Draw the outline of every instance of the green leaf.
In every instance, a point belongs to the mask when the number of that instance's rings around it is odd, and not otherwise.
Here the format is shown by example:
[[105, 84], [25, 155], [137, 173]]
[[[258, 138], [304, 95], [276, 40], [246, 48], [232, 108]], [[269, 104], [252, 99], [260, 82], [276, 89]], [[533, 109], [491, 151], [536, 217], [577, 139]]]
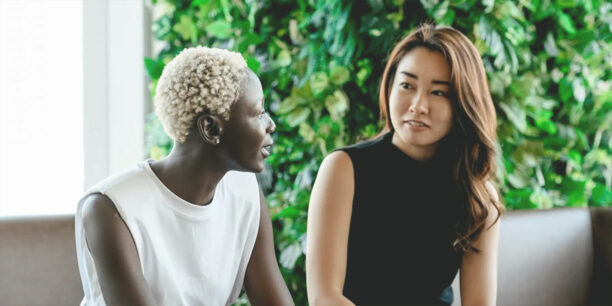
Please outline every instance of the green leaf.
[[248, 68], [252, 70], [253, 72], [258, 73], [259, 69], [261, 65], [259, 61], [255, 58], [251, 56], [247, 56], [246, 59], [246, 61]]
[[524, 174], [520, 172], [517, 172], [513, 173], [509, 173], [507, 177], [508, 181], [513, 187], [518, 188], [524, 188], [528, 186], [529, 184], [529, 178]]
[[433, 17], [436, 21], [441, 22], [446, 14], [448, 10], [448, 6], [449, 2], [448, 0], [444, 1], [443, 1], [438, 4], [433, 11]]
[[577, 78], [572, 83], [573, 95], [576, 100], [577, 101], [581, 103], [585, 101], [586, 95], [586, 90], [581, 81], [581, 79]]
[[374, 11], [379, 11], [383, 9], [384, 7], [384, 5], [383, 0], [367, 0], [367, 2]]
[[544, 43], [544, 48], [547, 53], [551, 56], [553, 56], [553, 57], [558, 55], [558, 51], [554, 37], [552, 34], [553, 33], [548, 33], [548, 34]]
[[529, 197], [529, 199], [532, 203], [536, 204], [539, 209], [548, 209], [553, 208], [553, 202], [551, 198], [548, 193], [544, 190], [540, 188], [539, 188], [533, 192]]
[[482, 0], [481, 2], [485, 7], [484, 13], [488, 13], [492, 12], [495, 2], [495, 0]]
[[580, 192], [576, 192], [570, 194], [567, 199], [567, 206], [576, 207], [583, 207], [587, 206], [588, 197], [586, 193], [585, 192], [579, 193]]
[[557, 134], [557, 130], [556, 126], [553, 121], [547, 120], [545, 121], [538, 121], [537, 123], [537, 127], [547, 132], [548, 134], [553, 135]]
[[571, 206], [581, 207], [586, 206], [588, 198], [586, 191], [586, 180], [576, 180], [571, 178], [567, 177], [563, 177], [561, 186], [563, 194], [567, 196], [567, 201], [566, 205]]
[[579, 152], [571, 150], [568, 153], [568, 159], [574, 162], [576, 166], [581, 166], [582, 164], [582, 156]]
[[222, 10], [224, 14], [225, 21], [229, 23], [229, 22], [233, 21], [233, 19], [230, 13], [230, 8], [231, 6], [228, 0], [219, 0], [220, 4], [221, 4]]
[[551, 119], [553, 112], [545, 109], [540, 109], [535, 112], [534, 120], [535, 120], [536, 127], [547, 132], [549, 134], [553, 135], [557, 133], [557, 129], [555, 124], [554, 123]]
[[525, 110], [520, 107], [513, 104], [509, 105], [505, 103], [500, 103], [499, 105], [502, 109], [508, 118], [513, 124], [520, 132], [526, 132], [527, 126], [526, 115]]
[[145, 58], [145, 65], [147, 72], [149, 76], [152, 80], [158, 80], [161, 75], [163, 71], [164, 66], [165, 66], [163, 62], [157, 61], [153, 59], [149, 58]]
[[350, 76], [350, 72], [347, 68], [340, 66], [336, 66], [331, 69], [330, 74], [330, 78], [333, 84], [339, 86], [343, 85], [345, 83], [349, 80]]
[[592, 189], [591, 199], [594, 205], [599, 206], [612, 206], [612, 190], [606, 186], [604, 185], [598, 184]]
[[289, 269], [293, 269], [297, 260], [302, 254], [302, 248], [300, 244], [296, 242], [290, 245], [281, 252], [279, 261], [282, 267]]
[[209, 0], [192, 0], [190, 7], [194, 7], [199, 6], [206, 5], [211, 1]]
[[299, 134], [304, 140], [308, 142], [312, 142], [314, 139], [316, 135], [316, 133], [312, 128], [311, 126], [305, 123], [301, 123], [299, 127]]
[[505, 199], [509, 208], [514, 209], [530, 209], [537, 208], [537, 205], [530, 200], [533, 190], [526, 188], [522, 188], [520, 189], [513, 189], [509, 191], [505, 194]]
[[172, 29], [171, 22], [172, 19], [168, 16], [162, 16], [156, 21], [152, 24], [152, 30], [155, 38], [159, 40], [163, 40], [167, 38], [170, 33]]
[[452, 26], [456, 16], [455, 10], [449, 9], [442, 19], [441, 22], [443, 25]]
[[562, 100], [562, 101], [566, 102], [570, 102], [574, 94], [573, 95], [572, 83], [569, 81], [567, 77], [563, 77], [560, 82], [559, 85], [559, 93]]
[[562, 12], [558, 12], [558, 20], [559, 24], [564, 30], [570, 34], [574, 34], [576, 33], [576, 29], [572, 20], [570, 16]]
[[292, 61], [290, 52], [287, 50], [282, 50], [279, 54], [277, 58], [277, 64], [281, 67], [286, 67], [290, 65]]
[[245, 35], [241, 35], [241, 36], [237, 38], [239, 39], [238, 50], [243, 53], [248, 53], [251, 48], [258, 45], [263, 42], [263, 38], [261, 36], [254, 33], [249, 33]]
[[296, 108], [298, 104], [295, 97], [291, 96], [286, 98], [280, 103], [278, 110], [277, 109], [276, 113], [281, 115], [289, 112]]
[[230, 23], [224, 20], [216, 20], [205, 27], [206, 32], [211, 35], [217, 38], [222, 39], [226, 39], [230, 38], [232, 33], [231, 31], [232, 27]]
[[301, 215], [301, 211], [295, 207], [293, 206], [287, 206], [272, 219], [285, 218], [295, 218]]
[[578, 0], [557, 0], [557, 4], [561, 7], [568, 8], [574, 8], [578, 6], [579, 2]]
[[314, 128], [317, 132], [317, 136], [324, 138], [327, 138], [331, 133], [332, 128], [331, 127], [332, 122], [328, 116], [326, 116], [315, 122], [315, 126]]
[[326, 97], [325, 100], [325, 105], [330, 114], [332, 119], [339, 120], [344, 113], [345, 113], [349, 106], [349, 99], [345, 92], [339, 89], [333, 92], [333, 94]]
[[179, 20], [179, 23], [178, 23], [172, 27], [173, 30], [181, 35], [182, 38], [186, 40], [190, 40], [197, 39], [197, 29], [195, 24], [190, 16], [186, 15], [182, 15]]
[[550, 1], [533, 1], [536, 2], [535, 7], [537, 7], [536, 13], [535, 16], [535, 21], [539, 21], [550, 16], [554, 14], [556, 10], [555, 6], [550, 4]]
[[166, 148], [162, 147], [155, 146], [153, 147], [152, 147], [149, 153], [150, 157], [155, 160], [159, 160], [167, 156], [168, 155], [168, 151]]
[[314, 95], [319, 95], [328, 88], [329, 82], [329, 80], [326, 73], [324, 72], [317, 72], [312, 75], [310, 79], [310, 87]]
[[286, 115], [285, 119], [289, 125], [289, 126], [294, 127], [305, 121], [311, 113], [311, 109], [303, 107], [299, 107], [294, 109]]
[[376, 37], [378, 37], [382, 35], [384, 33], [379, 29], [370, 29], [368, 32], [371, 36]]
[[305, 152], [301, 151], [297, 150], [299, 151], [294, 151], [289, 154], [288, 159], [291, 161], [297, 161], [303, 159], [304, 153]]

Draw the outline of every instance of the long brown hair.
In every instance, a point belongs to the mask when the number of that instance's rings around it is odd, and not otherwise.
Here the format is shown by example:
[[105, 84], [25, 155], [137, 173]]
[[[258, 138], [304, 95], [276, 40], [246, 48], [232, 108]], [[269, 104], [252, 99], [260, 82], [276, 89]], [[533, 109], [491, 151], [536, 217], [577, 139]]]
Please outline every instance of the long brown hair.
[[460, 202], [464, 205], [463, 216], [457, 225], [457, 237], [452, 246], [460, 252], [478, 251], [473, 242], [479, 237], [486, 225], [487, 218], [492, 208], [497, 210], [497, 220], [505, 208], [491, 193], [498, 190], [490, 190], [487, 186], [494, 177], [497, 153], [496, 144], [496, 114], [489, 90], [486, 74], [479, 53], [467, 37], [457, 30], [444, 26], [436, 27], [430, 24], [424, 24], [397, 43], [391, 53], [382, 77], [379, 93], [379, 103], [381, 118], [386, 122], [382, 132], [392, 131], [393, 127], [389, 113], [389, 96], [399, 62], [410, 51], [416, 47], [424, 47], [444, 55], [450, 67], [453, 106], [455, 113], [453, 127], [450, 132], [442, 141], [438, 149], [447, 149], [453, 153], [454, 177], [458, 191], [461, 196]]

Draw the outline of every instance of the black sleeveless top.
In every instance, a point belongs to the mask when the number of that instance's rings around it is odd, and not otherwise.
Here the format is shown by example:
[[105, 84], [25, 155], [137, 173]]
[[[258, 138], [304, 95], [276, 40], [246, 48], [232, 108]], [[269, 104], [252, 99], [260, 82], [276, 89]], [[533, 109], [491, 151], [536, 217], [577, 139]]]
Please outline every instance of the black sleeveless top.
[[439, 153], [430, 160], [422, 162], [410, 158], [391, 142], [392, 131], [376, 139], [340, 149], [349, 155], [353, 163], [355, 187], [348, 243], [347, 266], [343, 295], [359, 306], [364, 305], [450, 305], [453, 301], [453, 292], [450, 286], [460, 266], [461, 255], [453, 250], [452, 244], [456, 237], [456, 226], [462, 211], [456, 185], [453, 180], [451, 163]]

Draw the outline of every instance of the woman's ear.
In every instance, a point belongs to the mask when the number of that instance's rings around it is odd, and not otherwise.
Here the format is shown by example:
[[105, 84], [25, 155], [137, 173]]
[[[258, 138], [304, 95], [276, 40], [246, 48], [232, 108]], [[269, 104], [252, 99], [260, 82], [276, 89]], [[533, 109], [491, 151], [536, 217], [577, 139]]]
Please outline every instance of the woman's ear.
[[200, 137], [206, 142], [211, 145], [218, 145], [221, 141], [221, 137], [223, 133], [223, 121], [217, 116], [209, 114], [206, 114], [199, 117], [197, 121], [197, 127]]

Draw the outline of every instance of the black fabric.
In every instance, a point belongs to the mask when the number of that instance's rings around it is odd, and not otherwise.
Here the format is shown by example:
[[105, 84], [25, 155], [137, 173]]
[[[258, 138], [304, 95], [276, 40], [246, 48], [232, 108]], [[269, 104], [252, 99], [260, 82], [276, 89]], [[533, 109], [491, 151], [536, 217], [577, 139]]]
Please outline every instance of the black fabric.
[[462, 205], [453, 179], [452, 166], [441, 150], [432, 159], [422, 162], [412, 159], [392, 144], [392, 133], [388, 133], [379, 138], [340, 149], [350, 155], [354, 170], [355, 188], [348, 243], [347, 268], [343, 294], [357, 305], [450, 305], [453, 301], [453, 293], [450, 287], [460, 265], [461, 255], [453, 250], [452, 244], [456, 237], [456, 228]]

